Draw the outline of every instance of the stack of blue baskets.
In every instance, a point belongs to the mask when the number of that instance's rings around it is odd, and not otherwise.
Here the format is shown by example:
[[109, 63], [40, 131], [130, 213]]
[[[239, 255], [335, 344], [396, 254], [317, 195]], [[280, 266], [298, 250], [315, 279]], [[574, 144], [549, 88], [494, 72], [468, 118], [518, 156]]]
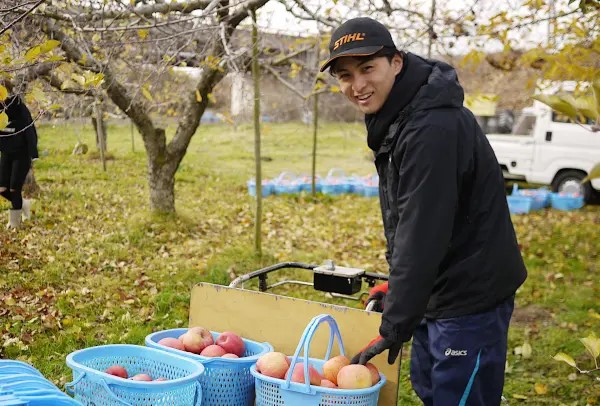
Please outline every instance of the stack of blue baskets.
[[510, 212], [514, 214], [523, 214], [531, 211], [538, 210], [548, 207], [559, 210], [565, 211], [578, 209], [584, 206], [584, 197], [578, 194], [560, 193], [552, 193], [548, 190], [544, 188], [536, 189], [518, 189], [517, 183], [513, 185], [512, 195], [506, 197], [507, 199]]
[[[378, 196], [378, 179], [377, 175], [370, 175], [365, 177], [353, 176], [346, 176], [343, 170], [338, 168], [334, 168], [330, 170], [325, 178], [316, 177], [315, 182], [315, 191], [328, 195], [354, 194], [369, 197], [374, 197]], [[265, 197], [271, 195], [286, 195], [312, 191], [312, 178], [309, 174], [297, 177], [291, 172], [281, 172], [279, 176], [271, 180], [262, 180], [262, 196]], [[251, 196], [256, 197], [256, 181], [252, 179], [247, 182], [248, 192]]]
[[0, 406], [81, 406], [81, 403], [71, 398], [61, 391], [53, 384], [49, 381], [36, 369], [30, 365], [20, 361], [0, 359]]

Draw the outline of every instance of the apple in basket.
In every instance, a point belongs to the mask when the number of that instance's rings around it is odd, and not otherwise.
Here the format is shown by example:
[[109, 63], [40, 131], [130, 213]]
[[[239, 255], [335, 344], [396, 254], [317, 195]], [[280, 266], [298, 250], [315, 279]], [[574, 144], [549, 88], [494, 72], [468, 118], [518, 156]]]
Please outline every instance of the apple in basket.
[[140, 373], [142, 374], [138, 374], [130, 378], [130, 380], [137, 381], [152, 381], [152, 378], [147, 374]]
[[201, 356], [210, 357], [221, 357], [226, 354], [226, 350], [219, 346], [215, 344], [208, 346], [202, 350], [200, 354]]
[[183, 351], [185, 351], [185, 347], [182, 341], [176, 338], [172, 337], [167, 337], [158, 341], [158, 344], [161, 345]]
[[225, 353], [227, 354], [222, 355], [222, 359], [223, 358], [238, 359], [239, 357], [235, 354], [229, 353]]
[[326, 379], [322, 379], [320, 385], [321, 387], [332, 388], [337, 388], [337, 385], [336, 385], [332, 382]]
[[377, 368], [374, 364], [370, 363], [368, 363], [365, 365], [369, 370], [371, 374], [372, 382], [372, 384], [373, 386], [379, 382], [380, 378], [379, 372]]
[[256, 366], [256, 370], [263, 375], [279, 379], [283, 379], [289, 367], [289, 361], [286, 355], [280, 352], [270, 352], [261, 356], [257, 361]]
[[180, 336], [179, 339], [183, 344], [186, 351], [194, 353], [199, 354], [208, 346], [213, 344], [213, 340], [212, 336], [208, 330], [200, 328], [192, 328]]
[[[293, 382], [301, 383], [305, 383], [304, 370], [304, 363], [297, 363], [292, 371], [291, 380]], [[321, 384], [322, 378], [318, 371], [311, 365], [309, 364], [308, 368], [310, 385], [318, 386]], [[289, 369], [286, 374], [286, 379], [290, 371]], [[369, 383], [370, 381], [370, 372], [369, 374]]]
[[341, 368], [345, 366], [350, 365], [350, 359], [343, 355], [338, 355], [327, 360], [323, 365], [323, 377], [337, 386], [337, 376]]
[[242, 357], [245, 351], [245, 345], [241, 337], [236, 334], [232, 332], [222, 332], [214, 343], [218, 345], [224, 349], [226, 353], [231, 353]]
[[113, 365], [111, 366], [105, 370], [105, 373], [126, 379], [128, 378], [128, 374], [126, 369], [123, 367], [119, 365]]
[[362, 389], [372, 387], [372, 380], [371, 373], [366, 366], [358, 364], [351, 364], [341, 368], [337, 376], [337, 384], [340, 389]]

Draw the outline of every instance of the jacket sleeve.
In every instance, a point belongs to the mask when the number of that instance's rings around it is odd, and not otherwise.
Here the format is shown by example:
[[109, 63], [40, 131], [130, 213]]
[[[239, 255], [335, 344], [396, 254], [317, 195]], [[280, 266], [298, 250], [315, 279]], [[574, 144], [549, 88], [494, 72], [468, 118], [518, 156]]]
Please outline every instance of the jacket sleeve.
[[29, 110], [23, 101], [20, 102], [21, 117], [23, 124], [24, 131], [24, 135], [26, 138], [27, 145], [29, 156], [33, 159], [39, 158], [38, 150], [37, 145], [37, 133], [33, 119]]
[[386, 297], [380, 333], [385, 338], [395, 341], [407, 342], [424, 315], [435, 281], [439, 266], [444, 257], [451, 239], [455, 212], [457, 208], [458, 197], [457, 152], [457, 137], [452, 132], [440, 127], [431, 125], [409, 130], [402, 142], [404, 150], [399, 170], [399, 184], [397, 194], [399, 220], [393, 243], [394, 248], [390, 263], [389, 291]]

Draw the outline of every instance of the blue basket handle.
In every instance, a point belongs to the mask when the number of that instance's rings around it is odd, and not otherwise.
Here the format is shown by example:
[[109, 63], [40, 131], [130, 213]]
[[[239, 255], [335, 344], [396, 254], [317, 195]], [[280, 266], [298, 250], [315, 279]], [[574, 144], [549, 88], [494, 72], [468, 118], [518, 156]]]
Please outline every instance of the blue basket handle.
[[73, 396], [74, 395], [74, 391], [72, 388], [80, 381], [85, 377], [86, 373], [84, 372], [83, 371], [74, 381], [65, 384], [65, 390], [68, 394]]
[[289, 179], [291, 183], [292, 182], [295, 181], [296, 177], [294, 173], [286, 171], [282, 172], [281, 172], [279, 176], [273, 180], [273, 184], [278, 185], [285, 179]]
[[193, 405], [199, 404], [201, 403], [198, 403], [199, 398], [201, 401], [202, 397], [202, 388], [199, 381], [197, 380], [195, 381], [194, 381], [196, 389], [195, 390], [194, 400]]
[[120, 403], [125, 406], [133, 406], [133, 405], [117, 397], [109, 386], [104, 379], [101, 379], [100, 382], [101, 384], [108, 393], [110, 397], [111, 397], [116, 401]]
[[[111, 389], [104, 379], [100, 380], [101, 387], [102, 385], [112, 399], [126, 406], [133, 406], [129, 403], [124, 401], [116, 396]], [[74, 391], [72, 388], [80, 381], [85, 377], [86, 373], [82, 372], [79, 377], [72, 382], [65, 384], [65, 389], [67, 393], [73, 396], [74, 395]]]
[[329, 359], [333, 345], [334, 336], [337, 339], [341, 355], [345, 355], [345, 352], [340, 332], [336, 322], [334, 318], [327, 314], [320, 314], [322, 315], [315, 316], [307, 326], [304, 331], [292, 359], [289, 370], [291, 371], [288, 375], [282, 387], [284, 389], [290, 389], [290, 384], [293, 371], [297, 362], [300, 352], [304, 347], [304, 388], [303, 392], [311, 393], [309, 374], [308, 370], [309, 362], [310, 345], [314, 336], [316, 330], [320, 324], [327, 322], [330, 327], [330, 336], [325, 359]]

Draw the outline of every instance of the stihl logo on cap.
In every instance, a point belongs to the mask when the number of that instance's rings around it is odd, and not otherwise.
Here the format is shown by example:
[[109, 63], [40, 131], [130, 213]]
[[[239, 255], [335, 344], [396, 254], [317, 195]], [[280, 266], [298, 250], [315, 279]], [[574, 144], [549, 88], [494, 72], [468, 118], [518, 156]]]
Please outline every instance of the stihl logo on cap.
[[365, 39], [365, 33], [353, 33], [351, 34], [347, 34], [339, 38], [334, 44], [333, 50], [335, 50], [340, 47], [340, 46], [349, 42], [357, 41], [361, 41]]

